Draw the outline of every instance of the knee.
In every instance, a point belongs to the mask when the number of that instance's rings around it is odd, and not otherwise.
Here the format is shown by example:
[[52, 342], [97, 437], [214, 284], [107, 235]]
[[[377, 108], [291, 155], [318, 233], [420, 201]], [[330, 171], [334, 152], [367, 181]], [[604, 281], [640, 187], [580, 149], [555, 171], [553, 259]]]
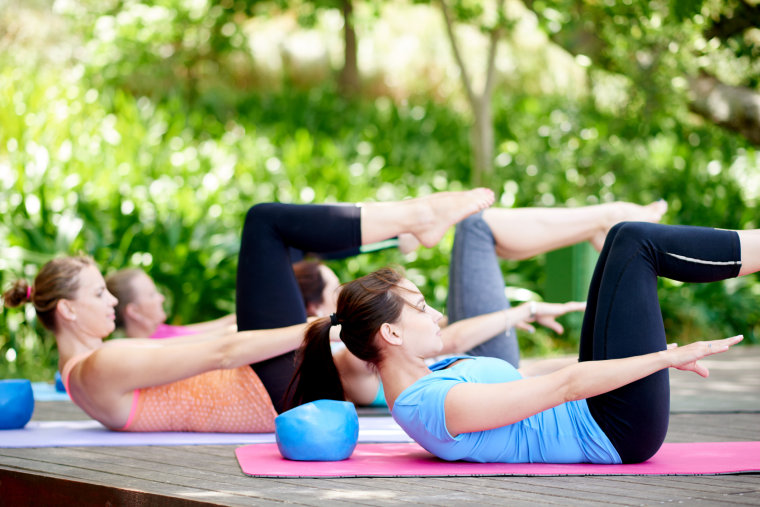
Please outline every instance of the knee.
[[253, 205], [247, 212], [244, 223], [244, 229], [247, 230], [258, 228], [263, 224], [267, 224], [271, 222], [273, 213], [274, 213], [279, 205], [279, 203], [267, 202], [269, 203], [261, 203]]
[[490, 228], [483, 218], [482, 211], [465, 218], [456, 225], [456, 235], [463, 236], [470, 236], [473, 234], [480, 235], [484, 235], [492, 238], [492, 234]]
[[645, 222], [620, 222], [612, 227], [607, 235], [611, 239], [619, 237], [629, 241], [639, 242], [648, 238], [651, 237], [651, 228], [653, 224]]

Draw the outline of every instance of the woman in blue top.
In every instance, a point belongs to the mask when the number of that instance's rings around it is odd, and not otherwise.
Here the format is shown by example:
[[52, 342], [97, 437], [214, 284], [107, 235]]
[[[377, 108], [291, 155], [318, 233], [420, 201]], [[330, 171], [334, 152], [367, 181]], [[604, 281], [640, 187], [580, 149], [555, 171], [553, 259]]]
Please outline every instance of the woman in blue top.
[[[318, 319], [310, 326], [300, 355], [301, 361], [292, 385], [295, 403], [319, 397], [311, 386], [325, 384], [329, 375], [340, 385], [329, 351], [329, 332], [332, 325], [341, 325], [340, 338], [354, 355], [377, 366], [394, 418], [408, 434], [429, 451], [443, 458], [477, 461], [634, 463], [644, 461], [656, 453], [666, 436], [669, 416], [669, 389], [668, 368], [673, 367], [707, 376], [709, 372], [697, 360], [722, 351], [741, 341], [741, 337], [698, 342], [681, 347], [668, 347], [657, 297], [658, 275], [686, 282], [710, 282], [752, 273], [760, 269], [760, 231], [736, 231], [624, 221], [609, 231], [591, 282], [581, 337], [579, 362], [536, 377], [520, 371], [505, 361], [492, 358], [456, 357], [428, 368], [423, 358], [433, 356], [442, 346], [439, 327], [440, 313], [428, 306], [416, 286], [391, 269], [384, 269], [344, 285], [339, 295], [337, 311], [328, 318]], [[505, 309], [505, 317], [516, 324], [544, 318], [542, 303]]]

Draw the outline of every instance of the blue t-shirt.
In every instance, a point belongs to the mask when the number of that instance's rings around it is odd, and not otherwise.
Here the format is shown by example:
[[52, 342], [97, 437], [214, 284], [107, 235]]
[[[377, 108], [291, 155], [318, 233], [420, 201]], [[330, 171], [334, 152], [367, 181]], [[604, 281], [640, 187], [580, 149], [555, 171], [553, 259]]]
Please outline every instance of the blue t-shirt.
[[[464, 433], [452, 438], [446, 427], [444, 401], [449, 390], [459, 382], [492, 383], [510, 382], [523, 377], [511, 364], [500, 359], [481, 357], [457, 356], [436, 363], [430, 367], [433, 371], [404, 390], [395, 401], [392, 411], [393, 418], [409, 436], [431, 453], [445, 460], [521, 463], [525, 462], [618, 464], [622, 462], [616, 450], [591, 415], [585, 400], [568, 402], [507, 426], [478, 432]], [[446, 368], [449, 364], [464, 358], [468, 359]]]

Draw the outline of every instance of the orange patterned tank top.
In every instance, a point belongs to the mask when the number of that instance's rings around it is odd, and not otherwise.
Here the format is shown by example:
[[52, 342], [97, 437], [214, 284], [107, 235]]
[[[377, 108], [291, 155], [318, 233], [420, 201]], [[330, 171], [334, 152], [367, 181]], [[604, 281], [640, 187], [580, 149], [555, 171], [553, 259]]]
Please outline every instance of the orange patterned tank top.
[[166, 385], [136, 390], [129, 419], [121, 430], [138, 432], [163, 431], [252, 433], [273, 432], [276, 413], [270, 398], [259, 378], [248, 365], [228, 370], [214, 370]]
[[[254, 371], [247, 365], [232, 369], [211, 371], [165, 385], [135, 390], [129, 418], [121, 431], [144, 432], [172, 431], [201, 432], [259, 433], [274, 431], [274, 419], [277, 415], [267, 391]], [[69, 375], [75, 365], [89, 354], [73, 358], [64, 366], [62, 376], [68, 392]]]

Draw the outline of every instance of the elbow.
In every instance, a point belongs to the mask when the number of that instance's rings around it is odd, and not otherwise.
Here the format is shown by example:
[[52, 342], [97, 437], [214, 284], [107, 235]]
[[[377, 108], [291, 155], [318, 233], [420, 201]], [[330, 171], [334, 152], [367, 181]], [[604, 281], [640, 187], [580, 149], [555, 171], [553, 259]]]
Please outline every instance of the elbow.
[[559, 389], [557, 389], [560, 404], [572, 401], [576, 401], [585, 398], [584, 394], [584, 390], [578, 381], [571, 375], [565, 375], [560, 384]]
[[561, 403], [576, 401], [582, 399], [581, 390], [571, 383], [563, 386], [559, 393], [561, 398]]

